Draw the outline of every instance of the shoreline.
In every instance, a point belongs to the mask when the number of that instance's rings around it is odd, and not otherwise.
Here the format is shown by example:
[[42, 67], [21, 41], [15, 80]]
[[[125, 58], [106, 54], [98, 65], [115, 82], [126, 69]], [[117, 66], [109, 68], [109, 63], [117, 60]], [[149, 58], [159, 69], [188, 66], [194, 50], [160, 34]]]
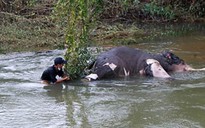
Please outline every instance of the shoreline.
[[[53, 21], [51, 17], [47, 16], [39, 17], [32, 19], [28, 19], [18, 15], [8, 13], [0, 12], [0, 17], [4, 19], [0, 23], [0, 54], [15, 52], [44, 52], [52, 50], [62, 50], [66, 48], [65, 43], [65, 27], [62, 26]], [[148, 40], [153, 40], [158, 37], [175, 36], [192, 31], [192, 27], [189, 31], [189, 28], [185, 27], [184, 26], [185, 30], [176, 30], [172, 28], [173, 24], [178, 24], [178, 23], [145, 23], [141, 23], [141, 24], [145, 26], [140, 26], [140, 23], [131, 23], [133, 24], [123, 23], [114, 23], [110, 24], [108, 23], [100, 22], [93, 30], [90, 36], [90, 40], [89, 41], [91, 46], [98, 46], [121, 45], [139, 44]], [[179, 23], [182, 24], [205, 24], [203, 23]], [[160, 28], [160, 25], [165, 25], [168, 24], [164, 28]], [[154, 25], [151, 24], [158, 24], [158, 26]]]

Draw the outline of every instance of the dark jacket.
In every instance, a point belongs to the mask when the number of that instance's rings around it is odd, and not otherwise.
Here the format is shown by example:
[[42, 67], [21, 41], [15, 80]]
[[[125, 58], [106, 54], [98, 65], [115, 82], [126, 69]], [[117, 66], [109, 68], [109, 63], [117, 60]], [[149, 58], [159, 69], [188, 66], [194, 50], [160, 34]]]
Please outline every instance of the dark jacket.
[[58, 74], [59, 77], [63, 77], [64, 73], [61, 68], [61, 70], [56, 70], [56, 67], [55, 69], [54, 65], [50, 67], [44, 71], [41, 77], [41, 80], [45, 80], [51, 82], [51, 83], [55, 83], [57, 81], [56, 77]]

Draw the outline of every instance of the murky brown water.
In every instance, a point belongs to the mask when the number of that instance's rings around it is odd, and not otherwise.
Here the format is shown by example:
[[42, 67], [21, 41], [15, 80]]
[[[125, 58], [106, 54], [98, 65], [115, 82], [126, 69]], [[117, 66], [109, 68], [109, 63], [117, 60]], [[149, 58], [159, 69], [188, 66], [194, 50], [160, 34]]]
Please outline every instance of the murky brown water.
[[[176, 80], [168, 80], [153, 78], [131, 78], [112, 80], [106, 80], [89, 82], [79, 81], [64, 83], [64, 90], [47, 90], [43, 89], [39, 81], [41, 74], [45, 68], [53, 63], [53, 59], [58, 56], [62, 56], [65, 51], [54, 51], [46, 53], [13, 53], [4, 55], [0, 55], [0, 127], [5, 128], [40, 128], [44, 127], [61, 128], [99, 128], [103, 127], [116, 128], [204, 128], [205, 126], [205, 72], [179, 73], [171, 74]], [[178, 55], [194, 67], [205, 67], [205, 35], [200, 30], [196, 33], [192, 33], [187, 36], [183, 36], [164, 40], [156, 41], [152, 43], [143, 43], [133, 46], [145, 49], [152, 52], [162, 51], [164, 49], [172, 49]]]

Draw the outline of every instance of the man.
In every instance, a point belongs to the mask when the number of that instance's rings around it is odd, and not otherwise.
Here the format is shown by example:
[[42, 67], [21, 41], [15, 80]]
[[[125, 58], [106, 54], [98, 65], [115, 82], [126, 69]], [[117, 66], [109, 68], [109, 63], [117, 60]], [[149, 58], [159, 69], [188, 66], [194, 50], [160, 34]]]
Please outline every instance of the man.
[[[41, 77], [41, 79], [43, 82], [43, 83], [48, 85], [51, 84], [62, 83], [60, 82], [66, 81], [70, 79], [64, 72], [62, 69], [65, 63], [66, 65], [67, 61], [66, 61], [62, 58], [61, 57], [57, 57], [56, 59], [55, 57], [54, 63], [55, 64], [44, 71]], [[62, 77], [58, 79], [57, 79], [56, 76]]]

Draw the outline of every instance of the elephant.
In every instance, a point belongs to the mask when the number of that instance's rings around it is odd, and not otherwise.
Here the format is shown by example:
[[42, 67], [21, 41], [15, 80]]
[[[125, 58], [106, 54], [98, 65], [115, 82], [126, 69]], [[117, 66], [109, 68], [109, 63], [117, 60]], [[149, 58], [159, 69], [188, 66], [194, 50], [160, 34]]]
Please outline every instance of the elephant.
[[149, 53], [140, 49], [128, 47], [126, 46], [118, 46], [120, 47], [115, 47], [109, 50], [104, 52], [98, 56], [97, 57], [88, 67], [90, 74], [89, 74], [84, 77], [90, 81], [93, 80], [108, 78], [110, 79], [113, 78], [129, 76], [141, 75], [146, 76], [164, 78], [171, 78], [170, 74], [168, 73], [175, 72], [194, 71], [198, 71], [205, 70], [205, 68], [199, 69], [195, 69], [190, 66], [184, 62], [184, 60], [180, 58], [170, 51], [166, 50], [161, 53], [157, 54]]

